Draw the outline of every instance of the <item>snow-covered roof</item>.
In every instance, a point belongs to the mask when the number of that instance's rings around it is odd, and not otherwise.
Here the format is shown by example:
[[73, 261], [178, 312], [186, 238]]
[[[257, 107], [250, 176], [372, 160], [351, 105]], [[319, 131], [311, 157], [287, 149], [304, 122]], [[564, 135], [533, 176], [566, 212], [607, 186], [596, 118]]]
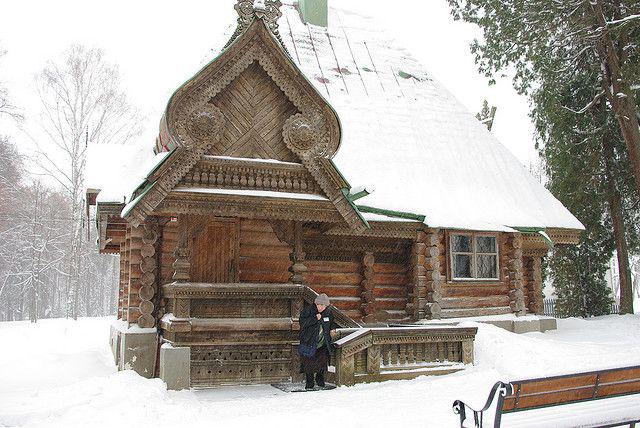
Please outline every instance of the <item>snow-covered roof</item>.
[[305, 25], [292, 3], [283, 6], [284, 15], [279, 21], [282, 38], [293, 59], [311, 82], [336, 110], [342, 125], [342, 143], [333, 161], [352, 186], [367, 185], [375, 189], [370, 195], [358, 200], [357, 204], [424, 215], [429, 226], [481, 230], [503, 230], [504, 226], [583, 229], [582, 225], [548, 190], [538, 183], [511, 152], [507, 149], [406, 51], [399, 46], [372, 19], [337, 8], [329, 8], [329, 28]]
[[[497, 231], [520, 227], [583, 229], [582, 224], [546, 189], [536, 181], [512, 153], [507, 149], [409, 54], [399, 46], [371, 19], [342, 9], [329, 8], [329, 29], [305, 24], [291, 0], [282, 6], [283, 15], [279, 21], [281, 37], [293, 60], [309, 80], [337, 112], [342, 126], [342, 143], [333, 161], [352, 186], [366, 186], [375, 190], [357, 201], [356, 205], [423, 215], [427, 225], [434, 227]], [[102, 189], [97, 201], [122, 201], [124, 195], [128, 198], [148, 173], [159, 161], [150, 151], [133, 153], [130, 158], [120, 147], [114, 154], [100, 154], [95, 164], [88, 164], [90, 173], [96, 180], [87, 180], [87, 186]], [[123, 168], [119, 173], [107, 159], [115, 157]], [[386, 216], [376, 216], [376, 220], [394, 218]]]
[[142, 184], [149, 173], [168, 156], [169, 152], [154, 154], [153, 147], [146, 142], [135, 144], [98, 144], [90, 145], [87, 150], [85, 185], [87, 189], [99, 190], [97, 198], [97, 203], [127, 203], [135, 190]]

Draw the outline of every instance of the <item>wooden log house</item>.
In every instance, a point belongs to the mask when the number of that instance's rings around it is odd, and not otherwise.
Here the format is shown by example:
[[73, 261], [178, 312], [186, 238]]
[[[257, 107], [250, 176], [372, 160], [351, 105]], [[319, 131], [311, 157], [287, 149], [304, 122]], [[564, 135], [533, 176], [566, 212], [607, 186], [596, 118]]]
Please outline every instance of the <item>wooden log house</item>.
[[[102, 150], [99, 162], [89, 164], [87, 202], [96, 207], [99, 251], [120, 255], [120, 282], [117, 317], [125, 330], [155, 331], [161, 342], [190, 348], [190, 385], [282, 381], [296, 376], [297, 314], [318, 292], [329, 295], [343, 327], [412, 323], [420, 320], [502, 314], [542, 313], [542, 260], [551, 245], [575, 244], [583, 227], [544, 187], [537, 183], [510, 153], [406, 52], [394, 45], [370, 19], [327, 7], [326, 0], [302, 0], [282, 5], [279, 0], [238, 0], [235, 8], [239, 15], [237, 29], [219, 55], [173, 93], [163, 116], [154, 152], [148, 151], [138, 184], [121, 178], [134, 175], [121, 147], [112, 161]], [[402, 349], [402, 360], [471, 362], [473, 333], [451, 328], [448, 336], [440, 330], [436, 336], [449, 347], [427, 349], [424, 331], [417, 346]], [[351, 372], [340, 376], [353, 378], [364, 345], [361, 339], [352, 351]], [[113, 183], [137, 184], [130, 195]], [[386, 349], [384, 360], [399, 360], [397, 352]], [[146, 350], [157, 361], [156, 347]], [[413, 343], [408, 332], [401, 343]], [[158, 375], [157, 367], [144, 375]]]

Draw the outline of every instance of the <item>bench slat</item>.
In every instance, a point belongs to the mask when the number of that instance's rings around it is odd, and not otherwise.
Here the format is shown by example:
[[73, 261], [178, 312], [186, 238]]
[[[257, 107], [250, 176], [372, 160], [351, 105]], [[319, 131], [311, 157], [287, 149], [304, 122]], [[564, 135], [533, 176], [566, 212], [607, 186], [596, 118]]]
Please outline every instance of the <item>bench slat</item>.
[[621, 395], [632, 393], [636, 393], [640, 392], [640, 379], [635, 381], [627, 382], [622, 382], [611, 384], [600, 385], [597, 394], [597, 398], [602, 398], [610, 396]]
[[600, 382], [603, 383], [616, 382], [624, 380], [640, 380], [640, 367], [634, 367], [620, 370], [604, 371], [600, 373]]

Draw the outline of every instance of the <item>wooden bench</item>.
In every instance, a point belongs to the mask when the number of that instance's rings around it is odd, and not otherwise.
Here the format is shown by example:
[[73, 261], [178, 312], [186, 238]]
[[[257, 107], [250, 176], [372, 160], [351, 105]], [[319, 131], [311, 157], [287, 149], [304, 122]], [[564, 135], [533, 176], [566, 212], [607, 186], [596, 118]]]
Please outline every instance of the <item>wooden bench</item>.
[[[500, 428], [503, 415], [514, 414], [518, 412], [528, 412], [521, 418], [517, 414], [507, 418], [509, 427], [518, 425], [516, 418], [534, 425], [537, 418], [541, 417], [541, 409], [566, 405], [574, 405], [566, 408], [559, 408], [545, 413], [544, 426], [559, 426], [553, 420], [555, 414], [559, 418], [567, 419], [567, 414], [589, 418], [584, 409], [590, 406], [577, 404], [597, 400], [605, 400], [590, 408], [599, 413], [591, 426], [604, 427], [625, 426], [634, 427], [640, 423], [640, 397], [634, 406], [637, 412], [634, 416], [617, 415], [612, 418], [606, 416], [607, 405], [611, 404], [613, 410], [620, 408], [625, 409], [626, 405], [616, 398], [640, 393], [640, 366], [629, 367], [518, 381], [508, 383], [500, 382], [494, 384], [484, 408], [476, 411], [458, 399], [453, 404], [454, 413], [460, 415], [460, 427], [469, 426], [464, 423], [473, 423], [475, 427], [483, 427], [491, 425], [483, 425], [485, 414], [490, 419], [490, 414], [495, 408], [493, 427]], [[466, 419], [473, 414], [473, 421]]]

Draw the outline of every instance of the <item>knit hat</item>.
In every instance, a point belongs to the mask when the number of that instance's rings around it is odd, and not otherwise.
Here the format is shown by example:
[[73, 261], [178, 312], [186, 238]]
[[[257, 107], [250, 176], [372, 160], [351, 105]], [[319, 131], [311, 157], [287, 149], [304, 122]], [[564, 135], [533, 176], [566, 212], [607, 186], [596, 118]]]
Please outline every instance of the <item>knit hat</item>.
[[330, 301], [328, 296], [327, 295], [323, 293], [323, 294], [318, 295], [315, 300], [314, 303], [319, 305], [328, 306], [330, 305]]

